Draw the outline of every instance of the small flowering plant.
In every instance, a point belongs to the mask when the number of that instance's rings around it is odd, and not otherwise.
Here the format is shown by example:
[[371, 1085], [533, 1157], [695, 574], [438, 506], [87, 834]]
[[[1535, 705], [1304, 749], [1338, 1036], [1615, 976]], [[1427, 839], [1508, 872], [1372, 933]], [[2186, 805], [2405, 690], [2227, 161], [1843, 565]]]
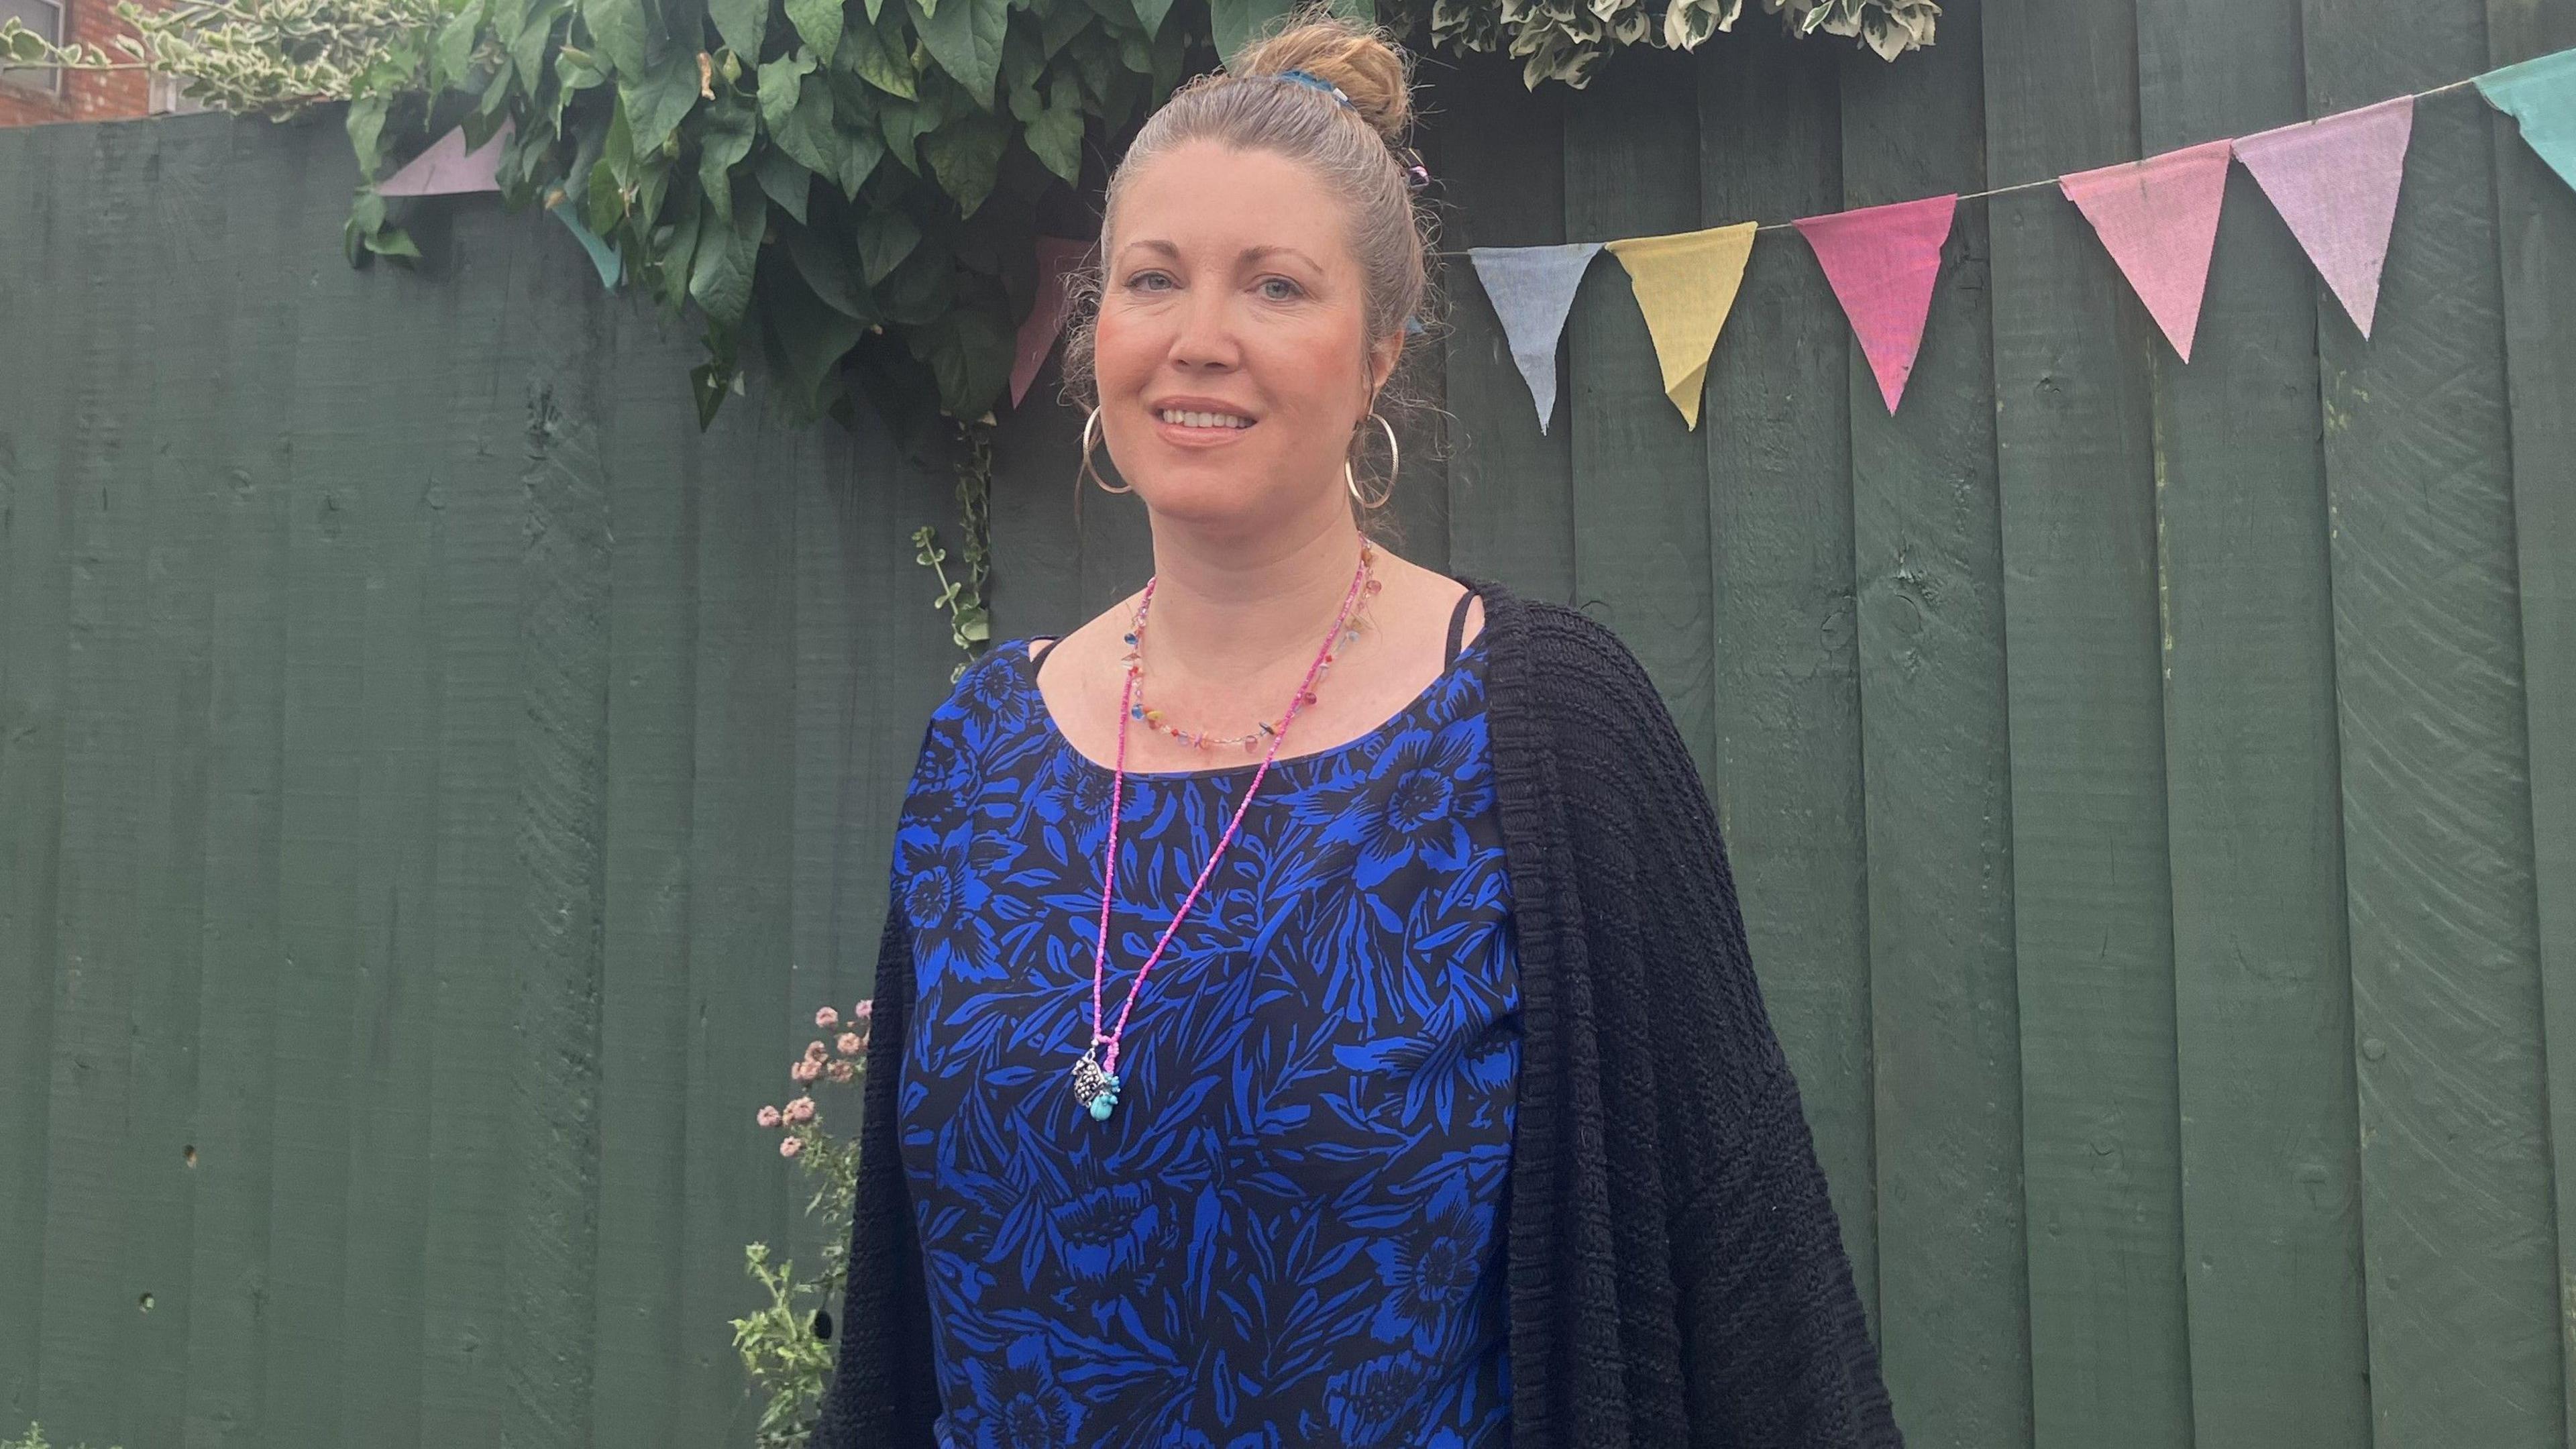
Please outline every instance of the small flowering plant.
[[[746, 1269], [769, 1295], [770, 1303], [748, 1317], [732, 1320], [736, 1348], [751, 1379], [767, 1397], [755, 1440], [757, 1449], [806, 1449], [818, 1418], [823, 1391], [835, 1359], [824, 1318], [843, 1298], [859, 1148], [856, 1139], [857, 1099], [847, 1091], [863, 1073], [872, 1003], [861, 1001], [846, 1020], [832, 1005], [819, 1008], [813, 1020], [820, 1037], [809, 1042], [788, 1073], [796, 1093], [783, 1103], [763, 1105], [753, 1116], [759, 1129], [774, 1136], [779, 1154], [796, 1162], [813, 1189], [805, 1213], [819, 1224], [824, 1245], [820, 1269], [811, 1279], [799, 1279], [792, 1261], [771, 1262], [770, 1246], [757, 1241], [746, 1246]], [[837, 1107], [846, 1105], [853, 1130], [844, 1138], [827, 1131], [821, 1092]]]

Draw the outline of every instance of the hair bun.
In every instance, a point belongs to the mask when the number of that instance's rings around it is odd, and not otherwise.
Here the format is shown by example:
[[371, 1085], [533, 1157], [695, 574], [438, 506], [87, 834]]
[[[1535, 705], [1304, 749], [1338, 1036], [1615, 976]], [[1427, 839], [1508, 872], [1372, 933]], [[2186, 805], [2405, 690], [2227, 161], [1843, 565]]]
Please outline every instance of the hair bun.
[[1408, 59], [1378, 28], [1348, 19], [1320, 5], [1293, 14], [1283, 29], [1247, 47], [1228, 71], [1237, 76], [1275, 76], [1291, 70], [1303, 71], [1340, 88], [1360, 117], [1391, 145], [1399, 143], [1412, 119]]

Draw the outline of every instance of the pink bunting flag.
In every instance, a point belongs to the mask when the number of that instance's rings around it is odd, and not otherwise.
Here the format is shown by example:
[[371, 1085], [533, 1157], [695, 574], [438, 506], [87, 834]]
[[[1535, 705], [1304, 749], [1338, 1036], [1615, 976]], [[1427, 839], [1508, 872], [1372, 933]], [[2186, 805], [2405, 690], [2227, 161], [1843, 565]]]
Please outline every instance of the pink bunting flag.
[[1958, 198], [1956, 193], [1796, 220], [1795, 225], [1809, 241], [1869, 361], [1890, 414], [1896, 412], [1920, 346], [1939, 269], [1941, 249], [1951, 230]]
[[2411, 132], [2414, 100], [2409, 96], [2238, 139], [2233, 147], [2365, 338], [2370, 334]]
[[2181, 358], [2188, 362], [2206, 285], [2233, 141], [2218, 140], [2141, 160], [2059, 177], [2060, 188], [2091, 222], [2104, 245]]
[[468, 153], [462, 127], [453, 129], [374, 188], [379, 195], [408, 197], [498, 191], [497, 170], [504, 145], [512, 135], [512, 122], [506, 121], [484, 145]]
[[1041, 236], [1035, 239], [1038, 268], [1036, 303], [1018, 331], [1010, 387], [1011, 405], [1019, 406], [1067, 322], [1068, 275], [1090, 250], [1089, 242]]

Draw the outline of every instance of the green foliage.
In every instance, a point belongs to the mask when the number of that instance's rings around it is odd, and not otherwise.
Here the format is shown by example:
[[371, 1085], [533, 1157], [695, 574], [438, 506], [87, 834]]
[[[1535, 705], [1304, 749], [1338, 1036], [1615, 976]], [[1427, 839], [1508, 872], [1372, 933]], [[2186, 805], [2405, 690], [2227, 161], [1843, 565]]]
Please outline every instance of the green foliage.
[[851, 1089], [863, 1081], [869, 1008], [863, 1003], [846, 1023], [827, 1007], [815, 1021], [831, 1038], [812, 1042], [790, 1073], [802, 1094], [783, 1107], [765, 1106], [757, 1116], [763, 1131], [780, 1134], [779, 1143], [812, 1188], [805, 1210], [824, 1242], [820, 1268], [811, 1279], [798, 1278], [793, 1261], [771, 1262], [771, 1248], [760, 1241], [746, 1245], [746, 1269], [768, 1296], [768, 1303], [732, 1324], [736, 1351], [752, 1383], [766, 1398], [756, 1433], [755, 1449], [807, 1449], [835, 1359], [832, 1343], [821, 1329], [822, 1317], [844, 1301], [859, 1151], [855, 1134], [840, 1138], [827, 1129], [828, 1102], [847, 1101], [855, 1123], [859, 1105]]
[[[1689, 51], [1735, 25], [1745, 0], [1428, 0], [1428, 20], [1435, 45], [1455, 51], [1500, 52], [1523, 60], [1524, 85], [1533, 90], [1544, 80], [1557, 80], [1575, 88], [1585, 88], [1610, 54], [1642, 44]], [[1825, 34], [1858, 39], [1885, 59], [1933, 43], [1939, 7], [1935, 0], [1761, 0], [1764, 11], [1781, 16], [1793, 35]], [[1399, 0], [1410, 10], [1425, 0]]]
[[[1016, 327], [1036, 297], [1033, 241], [1048, 215], [1060, 234], [1080, 227], [1102, 155], [1172, 87], [1287, 16], [1293, 0], [504, 0], [182, 0], [158, 13], [126, 2], [118, 10], [141, 33], [118, 63], [93, 48], [50, 46], [12, 21], [0, 25], [0, 59], [10, 63], [158, 69], [183, 78], [188, 94], [221, 108], [279, 116], [338, 99], [364, 177], [343, 239], [352, 264], [421, 258], [403, 220], [416, 203], [379, 197], [371, 183], [452, 125], [478, 146], [510, 125], [498, 174], [508, 204], [560, 204], [622, 256], [623, 275], [674, 312], [694, 311], [705, 324], [706, 359], [691, 376], [701, 423], [711, 421], [757, 359], [792, 417], [846, 416], [853, 380], [902, 438], [919, 440], [936, 413], [961, 421], [990, 413], [1005, 389]], [[1586, 85], [1610, 53], [1639, 44], [1691, 49], [1735, 24], [1746, 0], [1330, 0], [1336, 7], [1454, 51], [1500, 51], [1523, 60], [1524, 81]], [[1933, 41], [1936, 0], [1760, 0], [1795, 33], [1852, 36], [1888, 57]]]
[[49, 1446], [42, 1433], [40, 1424], [31, 1424], [24, 1438], [5, 1441], [0, 1441], [0, 1449], [86, 1449], [86, 1446]]

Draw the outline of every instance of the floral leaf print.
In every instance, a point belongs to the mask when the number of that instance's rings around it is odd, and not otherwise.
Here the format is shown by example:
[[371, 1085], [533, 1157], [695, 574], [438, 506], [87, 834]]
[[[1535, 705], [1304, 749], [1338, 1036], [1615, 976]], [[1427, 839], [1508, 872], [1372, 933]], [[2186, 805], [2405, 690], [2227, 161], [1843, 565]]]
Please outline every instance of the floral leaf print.
[[[899, 1133], [927, 1278], [946, 1441], [957, 1448], [1371, 1445], [1501, 1449], [1509, 1429], [1500, 1217], [1520, 1044], [1518, 986], [1476, 642], [1405, 708], [1357, 741], [1273, 763], [1235, 841], [1154, 969], [1120, 1044], [1121, 1105], [1105, 1123], [1079, 1110], [1068, 1072], [1091, 1034], [1092, 983], [1111, 772], [1074, 750], [1050, 717], [1022, 640], [971, 665], [931, 722], [896, 837], [891, 886], [914, 930], [917, 1000], [900, 1080]], [[1102, 1009], [1111, 1018], [1252, 782], [1253, 766], [1128, 775]]]

